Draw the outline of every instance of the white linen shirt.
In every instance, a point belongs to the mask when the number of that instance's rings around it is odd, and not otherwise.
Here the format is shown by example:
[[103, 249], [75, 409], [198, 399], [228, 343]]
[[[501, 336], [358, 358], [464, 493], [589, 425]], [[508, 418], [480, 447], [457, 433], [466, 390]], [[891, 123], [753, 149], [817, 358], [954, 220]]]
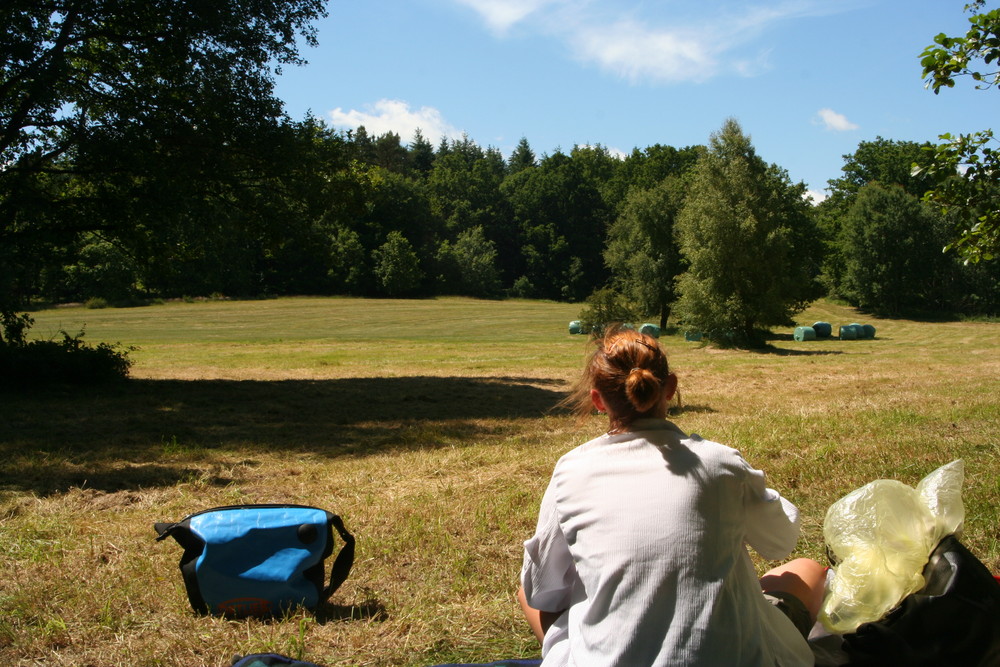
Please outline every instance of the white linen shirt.
[[799, 527], [797, 508], [765, 485], [764, 473], [750, 467], [737, 450], [684, 433], [667, 420], [639, 420], [628, 433], [601, 436], [570, 451], [558, 461], [542, 501], [535, 535], [526, 542], [521, 581], [530, 606], [541, 611], [564, 612], [547, 633], [543, 645], [543, 666], [572, 665], [587, 667], [618, 665], [798, 666], [814, 664], [810, 648], [789, 619], [764, 598], [745, 543], [769, 560], [787, 557], [797, 542]]

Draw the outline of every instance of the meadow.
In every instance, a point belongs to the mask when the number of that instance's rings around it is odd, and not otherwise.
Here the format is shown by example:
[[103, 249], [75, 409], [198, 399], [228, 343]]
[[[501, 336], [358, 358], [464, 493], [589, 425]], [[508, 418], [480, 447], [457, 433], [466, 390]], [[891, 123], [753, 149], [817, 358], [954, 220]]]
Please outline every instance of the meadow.
[[[0, 660], [5, 665], [142, 666], [228, 666], [234, 654], [273, 651], [328, 665], [424, 665], [539, 655], [514, 601], [523, 540], [530, 536], [548, 475], [560, 454], [603, 431], [601, 417], [579, 420], [557, 407], [583, 364], [587, 341], [566, 331], [580, 306], [534, 301], [487, 301], [453, 298], [417, 301], [297, 298], [255, 301], [182, 302], [132, 309], [59, 308], [35, 312], [34, 336], [53, 337], [85, 327], [85, 341], [134, 344], [132, 378], [124, 384], [95, 388], [64, 387], [0, 394]], [[721, 350], [667, 334], [661, 340], [680, 379], [681, 401], [671, 414], [682, 429], [737, 447], [805, 515], [802, 537], [794, 555], [825, 559], [821, 525], [829, 504], [873, 479], [887, 478], [913, 484], [941, 465], [960, 458], [966, 462], [964, 544], [1000, 574], [1000, 324], [877, 319], [822, 300], [797, 317], [800, 324], [868, 322], [878, 329], [875, 340], [794, 342], [790, 331], [775, 331], [766, 350]], [[154, 542], [153, 524], [217, 505], [264, 502], [313, 504], [340, 514], [357, 540], [357, 559], [350, 578], [322, 609], [267, 621], [203, 618], [191, 613], [177, 566], [181, 549], [172, 541]]]

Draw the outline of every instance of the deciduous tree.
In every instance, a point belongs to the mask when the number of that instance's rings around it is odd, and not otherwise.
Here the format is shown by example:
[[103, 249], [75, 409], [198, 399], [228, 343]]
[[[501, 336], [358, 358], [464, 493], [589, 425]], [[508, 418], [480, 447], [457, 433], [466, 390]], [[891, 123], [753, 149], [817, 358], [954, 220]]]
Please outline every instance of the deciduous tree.
[[808, 204], [803, 200], [804, 184], [793, 185], [784, 171], [762, 161], [736, 121], [729, 119], [711, 139], [707, 152], [697, 163], [692, 184], [677, 221], [681, 250], [690, 265], [679, 281], [678, 316], [687, 324], [707, 332], [724, 333], [740, 344], [760, 344], [763, 330], [772, 326], [792, 324], [792, 316], [818, 296], [815, 234]]
[[644, 316], [657, 315], [661, 329], [665, 329], [672, 305], [676, 298], [676, 277], [683, 271], [684, 265], [675, 235], [674, 222], [683, 202], [686, 184], [680, 176], [671, 176], [649, 189], [635, 189], [630, 192], [623, 205], [621, 213], [610, 227], [604, 254], [605, 262], [611, 272], [612, 286], [640, 308]]
[[[926, 193], [925, 199], [936, 204], [956, 221], [953, 238], [948, 247], [956, 250], [969, 262], [994, 259], [1000, 252], [1000, 150], [991, 127], [979, 132], [955, 135], [942, 134], [940, 143], [930, 149], [932, 163], [923, 170], [937, 181], [933, 188]], [[953, 87], [957, 77], [969, 77], [980, 90], [1000, 89], [1000, 9], [985, 10], [985, 0], [977, 0], [967, 5], [970, 27], [964, 36], [952, 37], [942, 33], [934, 38], [935, 44], [928, 46], [920, 56], [927, 85], [936, 95], [943, 88]]]
[[898, 185], [883, 186], [874, 181], [861, 189], [844, 219], [841, 232], [843, 253], [844, 271], [840, 292], [853, 304], [869, 310], [888, 315], [939, 308], [948, 282], [952, 261], [940, 252], [947, 231], [941, 218]]
[[496, 262], [498, 254], [493, 243], [486, 238], [482, 228], [477, 226], [460, 233], [454, 243], [445, 240], [440, 245], [436, 259], [440, 269], [438, 293], [463, 295], [484, 298], [494, 298], [500, 296], [501, 284]]
[[534, 296], [560, 300], [581, 301], [605, 280], [607, 274], [602, 261], [603, 242], [610, 215], [596, 184], [585, 178], [582, 165], [563, 153], [557, 152], [542, 160], [537, 168], [523, 170], [507, 177], [503, 184], [503, 191], [512, 206], [520, 240], [524, 285], [530, 284], [535, 290]]
[[395, 297], [413, 296], [419, 292], [423, 275], [419, 264], [419, 260], [410, 243], [399, 231], [389, 232], [386, 242], [373, 252], [373, 267], [380, 291], [384, 296]]
[[325, 14], [324, 0], [223, 0], [207, 3], [194, 0], [8, 0], [0, 12], [0, 160], [0, 246], [5, 270], [0, 273], [0, 311], [16, 308], [29, 293], [18, 289], [40, 257], [53, 248], [74, 242], [78, 234], [97, 231], [150, 258], [152, 248], [179, 248], [178, 230], [198, 226], [206, 214], [247, 203], [243, 195], [262, 184], [261, 174], [271, 156], [260, 151], [283, 119], [281, 104], [273, 95], [273, 77], [283, 65], [299, 63], [297, 37], [315, 44], [314, 20]]

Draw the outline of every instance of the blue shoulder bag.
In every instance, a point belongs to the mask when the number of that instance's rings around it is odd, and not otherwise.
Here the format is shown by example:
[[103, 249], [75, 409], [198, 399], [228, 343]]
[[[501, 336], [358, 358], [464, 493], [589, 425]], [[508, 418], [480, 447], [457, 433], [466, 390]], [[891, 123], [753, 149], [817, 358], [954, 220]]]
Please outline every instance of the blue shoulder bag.
[[[354, 561], [354, 538], [346, 529], [340, 517], [319, 508], [297, 505], [243, 505], [215, 508], [191, 514], [177, 523], [155, 523], [159, 541], [171, 536], [184, 548], [180, 565], [190, 604], [199, 613], [235, 617], [262, 617], [278, 615], [298, 605], [313, 610], [328, 599], [347, 578]], [[334, 553], [334, 528], [344, 543], [335, 559], [328, 584], [325, 583], [325, 560]]]

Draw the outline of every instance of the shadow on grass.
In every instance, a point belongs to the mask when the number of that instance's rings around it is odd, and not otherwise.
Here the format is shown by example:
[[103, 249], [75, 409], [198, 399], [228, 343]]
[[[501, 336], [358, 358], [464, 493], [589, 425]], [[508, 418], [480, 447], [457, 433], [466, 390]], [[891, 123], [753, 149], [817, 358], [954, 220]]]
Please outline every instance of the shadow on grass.
[[385, 606], [377, 600], [369, 599], [360, 604], [344, 605], [328, 603], [324, 603], [316, 610], [315, 617], [317, 622], [322, 625], [331, 622], [353, 620], [361, 620], [384, 621], [388, 620], [389, 615]]
[[828, 337], [809, 342], [818, 349], [791, 349], [775, 347], [773, 343], [778, 342], [794, 342], [794, 335], [789, 333], [778, 333], [770, 332], [765, 337], [765, 344], [760, 347], [748, 349], [747, 351], [757, 353], [779, 356], [818, 356], [843, 354], [845, 350], [824, 347], [832, 343], [840, 345], [841, 341], [836, 337]]
[[211, 450], [233, 448], [308, 451], [330, 456], [371, 454], [393, 449], [431, 447], [509, 434], [518, 427], [510, 422], [538, 418], [555, 411], [567, 388], [562, 381], [534, 378], [401, 377], [279, 381], [169, 380], [133, 380], [117, 385], [92, 388], [66, 387], [0, 395], [0, 489], [52, 493], [76, 486], [112, 491], [171, 485], [198, 476], [199, 481], [221, 485], [229, 484], [224, 472], [206, 479], [196, 461], [211, 457]]
[[767, 347], [750, 350], [751, 352], [763, 354], [768, 354], [776, 356], [801, 357], [815, 356], [838, 355], [844, 354], [844, 350], [801, 350], [777, 348], [769, 346]]

